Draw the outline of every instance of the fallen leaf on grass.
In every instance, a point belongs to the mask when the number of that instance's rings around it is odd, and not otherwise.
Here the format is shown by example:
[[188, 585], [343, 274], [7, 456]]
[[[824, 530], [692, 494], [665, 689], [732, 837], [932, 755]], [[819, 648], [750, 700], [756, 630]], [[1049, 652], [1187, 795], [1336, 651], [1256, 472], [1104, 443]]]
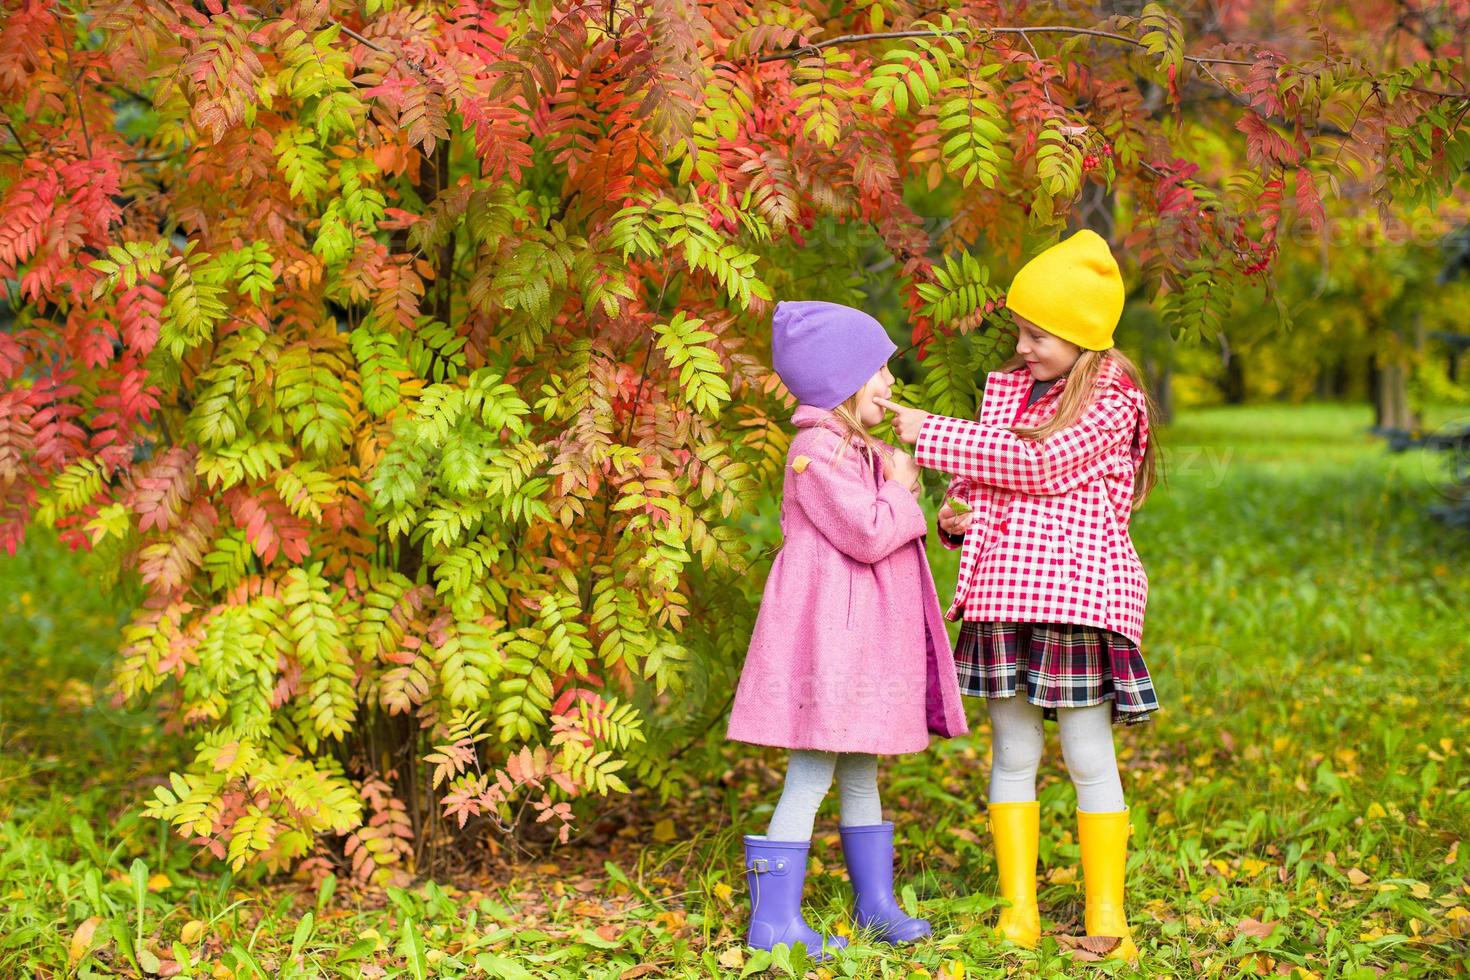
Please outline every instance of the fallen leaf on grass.
[[77, 963], [91, 948], [95, 932], [101, 921], [100, 917], [92, 916], [80, 924], [71, 938], [69, 952], [69, 959], [72, 964]]
[[744, 966], [745, 960], [743, 949], [738, 946], [731, 946], [721, 953], [718, 960], [719, 965], [727, 969], [739, 969]]
[[1062, 935], [1056, 937], [1061, 948], [1070, 952], [1074, 958], [1087, 962], [1100, 961], [1120, 944], [1122, 938], [1107, 936], [1070, 936]]
[[1045, 875], [1045, 880], [1051, 884], [1070, 884], [1075, 882], [1077, 878], [1077, 871], [1076, 866], [1064, 865], [1050, 868]]
[[1263, 940], [1269, 938], [1278, 926], [1278, 922], [1264, 923], [1253, 918], [1246, 918], [1237, 923], [1236, 927], [1238, 935], [1247, 935]]

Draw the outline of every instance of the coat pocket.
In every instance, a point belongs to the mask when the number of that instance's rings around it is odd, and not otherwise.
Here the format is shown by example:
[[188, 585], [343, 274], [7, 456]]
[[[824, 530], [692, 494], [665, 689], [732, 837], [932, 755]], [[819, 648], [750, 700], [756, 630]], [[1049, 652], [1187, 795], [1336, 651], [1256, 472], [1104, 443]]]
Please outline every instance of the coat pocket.
[[849, 563], [847, 569], [847, 607], [845, 629], [851, 631], [857, 628], [856, 620], [855, 571]]
[[1065, 529], [1052, 522], [1047, 523], [1047, 534], [1050, 541], [1050, 545], [1053, 570], [1064, 580], [1069, 581], [1077, 578], [1080, 573], [1080, 562], [1073, 543]]

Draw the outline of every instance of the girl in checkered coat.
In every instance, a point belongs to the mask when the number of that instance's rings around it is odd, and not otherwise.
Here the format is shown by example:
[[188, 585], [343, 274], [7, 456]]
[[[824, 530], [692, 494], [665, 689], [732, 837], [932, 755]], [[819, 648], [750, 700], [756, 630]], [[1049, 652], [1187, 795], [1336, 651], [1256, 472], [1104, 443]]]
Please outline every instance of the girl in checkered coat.
[[1043, 719], [1057, 721], [1064, 757], [1077, 793], [1088, 935], [1118, 937], [1110, 958], [1138, 958], [1122, 906], [1129, 818], [1114, 753], [1112, 725], [1142, 722], [1159, 706], [1140, 648], [1147, 579], [1128, 535], [1129, 519], [1154, 484], [1155, 450], [1150, 440], [1151, 405], [1134, 365], [1111, 345], [1124, 300], [1121, 275], [1104, 239], [1085, 229], [1038, 255], [1018, 273], [1006, 298], [1018, 332], [1016, 357], [989, 376], [977, 422], [936, 416], [888, 402], [900, 438], [913, 443], [919, 464], [951, 474], [950, 498], [938, 513], [944, 544], [962, 549], [956, 596], [946, 616], [965, 619], [955, 654], [962, 690], [987, 699], [994, 734], [989, 810], [1004, 908], [997, 927], [1002, 937], [1033, 948], [1041, 935], [1035, 880], [1039, 827], [1035, 780], [1043, 748]]

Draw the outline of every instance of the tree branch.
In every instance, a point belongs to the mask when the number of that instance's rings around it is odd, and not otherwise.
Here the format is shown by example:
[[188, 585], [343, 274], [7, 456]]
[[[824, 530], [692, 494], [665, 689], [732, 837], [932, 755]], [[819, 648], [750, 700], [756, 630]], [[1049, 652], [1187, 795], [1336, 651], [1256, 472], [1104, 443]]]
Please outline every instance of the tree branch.
[[[789, 49], [760, 57], [756, 63], [764, 63], [793, 58], [831, 46], [875, 40], [897, 39], [913, 37], [972, 37], [976, 35], [1013, 34], [1025, 37], [1032, 34], [1060, 33], [1076, 36], [1088, 36], [1117, 41], [1142, 48], [1145, 42], [1130, 36], [1097, 29], [1057, 25], [1032, 27], [990, 27], [977, 29], [943, 31], [930, 29], [843, 35]], [[1235, 59], [1208, 58], [1197, 56], [1185, 55], [1183, 59], [1200, 65], [1216, 64], [1252, 67], [1254, 62]]]

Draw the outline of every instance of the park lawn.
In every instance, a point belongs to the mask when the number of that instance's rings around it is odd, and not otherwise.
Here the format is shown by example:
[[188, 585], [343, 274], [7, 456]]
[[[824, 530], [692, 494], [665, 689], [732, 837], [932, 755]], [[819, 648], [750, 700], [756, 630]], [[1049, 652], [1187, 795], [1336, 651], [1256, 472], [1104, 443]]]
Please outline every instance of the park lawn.
[[[1470, 786], [1465, 753], [1470, 543], [1424, 518], [1441, 461], [1423, 453], [1392, 455], [1366, 433], [1368, 410], [1356, 406], [1260, 406], [1192, 411], [1160, 436], [1171, 461], [1169, 481], [1135, 517], [1135, 541], [1151, 576], [1145, 650], [1163, 707], [1152, 724], [1117, 731], [1125, 788], [1135, 816], [1128, 904], [1147, 975], [1187, 977], [1262, 974], [1332, 977], [1465, 975], [1470, 946]], [[781, 753], [720, 744], [718, 731], [697, 755], [682, 792], [666, 803], [635, 796], [592, 828], [591, 843], [501, 865], [496, 872], [366, 894], [299, 881], [254, 882], [204, 860], [135, 809], [182, 752], [147, 716], [108, 709], [100, 694], [130, 595], [102, 594], [68, 555], [37, 537], [19, 557], [0, 561], [0, 632], [9, 681], [0, 691], [0, 977], [137, 975], [136, 960], [187, 963], [182, 976], [383, 976], [624, 977], [801, 972], [801, 963], [741, 949], [746, 903], [739, 871], [739, 834], [762, 831], [779, 789]], [[994, 946], [984, 933], [993, 916], [995, 872], [983, 816], [989, 728], [972, 702], [973, 734], [884, 765], [885, 815], [898, 822], [904, 898], [935, 923], [935, 939], [896, 951], [862, 942], [812, 976], [874, 977], [1132, 975], [1119, 964], [1086, 964], [1064, 953], [1056, 940], [1081, 928], [1074, 799], [1051, 727], [1041, 787], [1044, 943], [1035, 953]], [[811, 917], [842, 932], [847, 890], [831, 802], [821, 815], [807, 891]], [[933, 547], [941, 590], [953, 583], [956, 555]]]

